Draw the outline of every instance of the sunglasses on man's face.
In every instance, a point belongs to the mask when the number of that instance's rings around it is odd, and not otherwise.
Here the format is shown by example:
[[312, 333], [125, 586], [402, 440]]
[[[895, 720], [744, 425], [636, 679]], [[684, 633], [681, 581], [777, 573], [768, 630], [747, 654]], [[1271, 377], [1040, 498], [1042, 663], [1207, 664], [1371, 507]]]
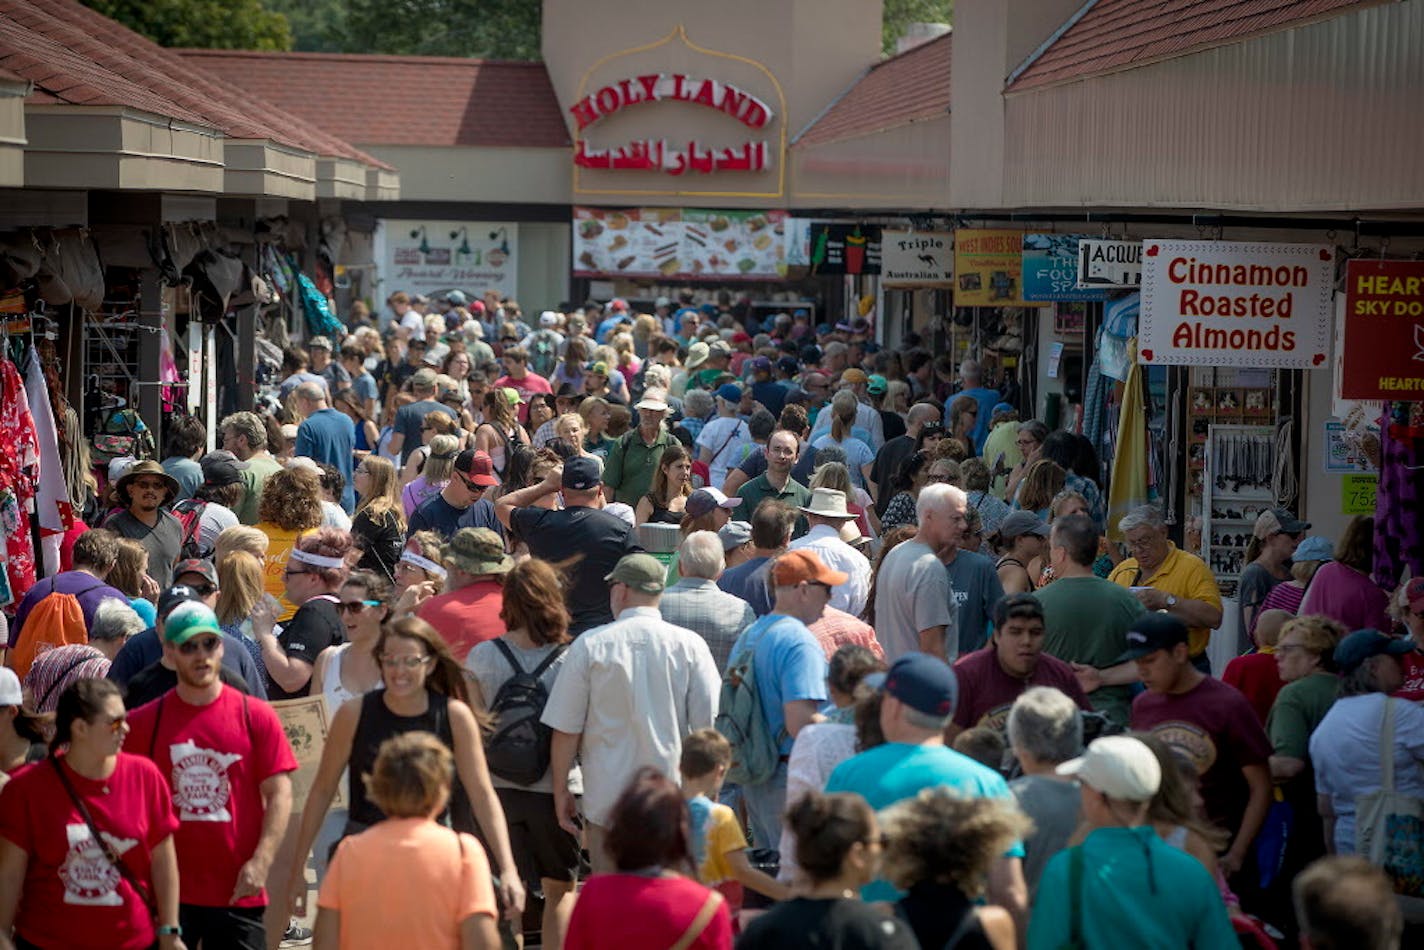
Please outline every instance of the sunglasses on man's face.
[[196, 655], [200, 652], [207, 654], [212, 654], [221, 646], [222, 640], [217, 637], [205, 637], [200, 639], [191, 639], [179, 645], [178, 649], [180, 653], [186, 656]]

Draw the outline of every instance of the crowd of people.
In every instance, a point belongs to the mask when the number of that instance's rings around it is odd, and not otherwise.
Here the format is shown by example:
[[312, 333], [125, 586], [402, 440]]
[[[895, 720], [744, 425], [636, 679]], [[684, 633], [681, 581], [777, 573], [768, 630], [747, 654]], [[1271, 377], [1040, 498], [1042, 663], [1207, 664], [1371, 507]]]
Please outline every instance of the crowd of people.
[[[730, 301], [662, 300], [647, 314], [616, 300], [523, 318], [516, 302], [455, 292], [435, 301], [394, 293], [383, 326], [354, 321], [349, 337], [290, 347], [270, 398], [223, 419], [216, 434], [186, 416], [171, 420], [162, 458], [111, 462], [64, 551], [64, 570], [26, 591], [9, 619], [0, 679], [0, 948], [367, 947], [643, 947], [1347, 947], [1398, 947], [1411, 898], [1424, 897], [1424, 577], [1387, 591], [1370, 579], [1373, 521], [1357, 517], [1334, 544], [1283, 507], [1260, 514], [1239, 586], [1240, 655], [1216, 671], [1206, 653], [1225, 606], [1217, 579], [1151, 505], [1109, 519], [1092, 443], [1019, 415], [1014, 391], [910, 338], [899, 352], [877, 348], [865, 319], [815, 327], [801, 310], [762, 319]], [[317, 696], [326, 734], [288, 733], [279, 712]], [[315, 933], [300, 925], [315, 892]]]

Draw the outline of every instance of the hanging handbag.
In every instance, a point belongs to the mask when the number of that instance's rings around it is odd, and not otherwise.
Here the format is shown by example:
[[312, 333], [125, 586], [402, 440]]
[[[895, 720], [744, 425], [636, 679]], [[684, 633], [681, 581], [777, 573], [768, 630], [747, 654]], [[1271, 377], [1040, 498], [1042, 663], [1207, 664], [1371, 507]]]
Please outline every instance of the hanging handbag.
[[130, 885], [145, 906], [151, 920], [157, 925], [158, 911], [156, 903], [150, 890], [128, 867], [96, 826], [86, 805], [73, 786], [56, 757], [52, 755], [48, 758], [66, 792], [84, 820], [92, 838], [107, 860]]
[[1356, 852], [1385, 871], [1393, 881], [1396, 893], [1410, 897], [1424, 897], [1424, 799], [1395, 792], [1394, 745], [1395, 698], [1386, 697], [1379, 735], [1379, 747], [1381, 758], [1381, 786], [1378, 791], [1356, 797]]

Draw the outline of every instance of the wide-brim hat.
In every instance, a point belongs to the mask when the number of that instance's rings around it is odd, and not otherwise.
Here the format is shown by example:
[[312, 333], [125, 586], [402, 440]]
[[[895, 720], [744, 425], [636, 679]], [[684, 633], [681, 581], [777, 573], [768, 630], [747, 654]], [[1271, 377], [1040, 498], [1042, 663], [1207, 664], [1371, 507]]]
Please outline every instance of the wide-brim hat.
[[799, 510], [807, 514], [832, 519], [852, 519], [858, 516], [847, 510], [845, 493], [836, 489], [822, 488], [817, 488], [812, 491], [808, 505], [799, 506]]
[[698, 341], [689, 347], [687, 357], [684, 364], [685, 369], [690, 372], [696, 370], [706, 363], [709, 356], [709, 350], [707, 344]]
[[128, 489], [130, 484], [139, 477], [146, 475], [156, 476], [163, 479], [172, 497], [176, 498], [181, 493], [181, 487], [177, 480], [164, 471], [160, 463], [152, 460], [144, 460], [133, 465], [116, 483], [115, 492], [122, 499], [127, 500], [129, 496]]
[[497, 574], [507, 573], [513, 567], [513, 560], [505, 551], [503, 542], [497, 533], [487, 528], [461, 528], [454, 535], [444, 551], [444, 557], [447, 563], [470, 575]]

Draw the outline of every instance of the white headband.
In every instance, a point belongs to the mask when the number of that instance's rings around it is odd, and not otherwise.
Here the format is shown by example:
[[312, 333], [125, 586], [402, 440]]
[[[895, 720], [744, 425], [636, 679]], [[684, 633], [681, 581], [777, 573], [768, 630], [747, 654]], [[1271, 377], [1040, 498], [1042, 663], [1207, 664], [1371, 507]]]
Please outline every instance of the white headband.
[[407, 550], [402, 552], [400, 560], [414, 565], [442, 579], [448, 577], [448, 571], [438, 563]]
[[339, 569], [346, 566], [344, 559], [325, 556], [307, 552], [294, 548], [290, 554], [290, 558], [297, 561], [319, 567], [334, 569]]

